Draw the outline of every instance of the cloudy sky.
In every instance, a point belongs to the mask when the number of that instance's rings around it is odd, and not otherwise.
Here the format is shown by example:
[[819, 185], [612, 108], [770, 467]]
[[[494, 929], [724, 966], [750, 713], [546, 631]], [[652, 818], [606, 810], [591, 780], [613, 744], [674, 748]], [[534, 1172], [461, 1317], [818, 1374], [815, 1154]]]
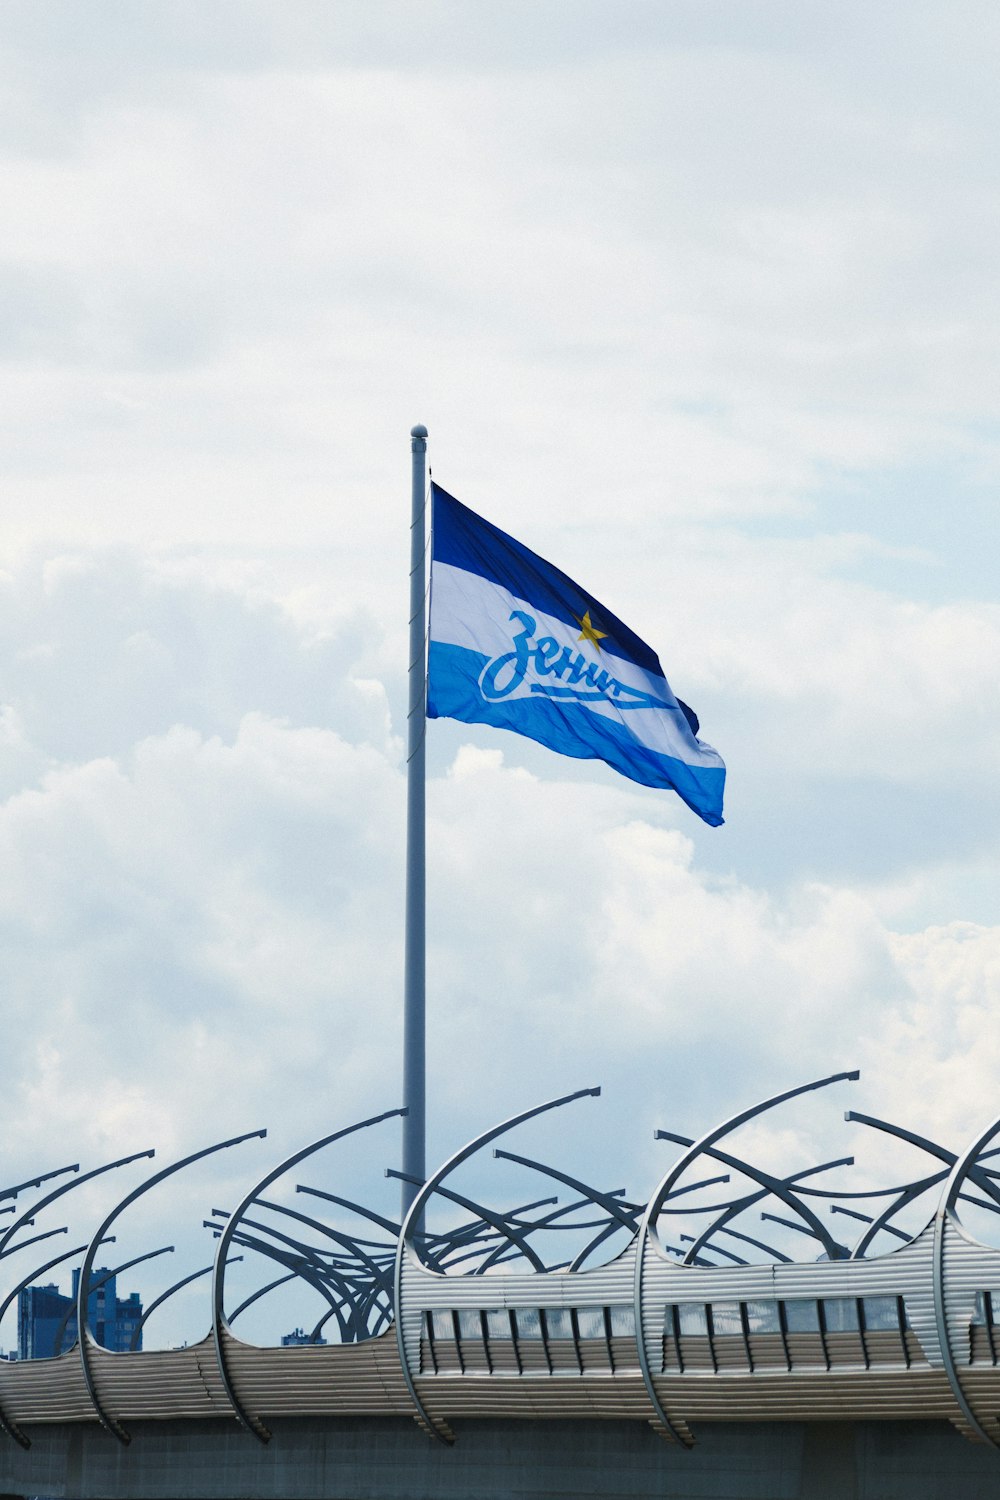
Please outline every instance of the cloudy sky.
[[[494, 1120], [553, 1094], [600, 1081], [605, 1098], [579, 1106], [562, 1144], [602, 1184], [646, 1191], [670, 1162], [653, 1126], [695, 1132], [757, 1097], [841, 1066], [864, 1070], [781, 1141], [806, 1156], [832, 1121], [839, 1151], [861, 1144], [838, 1117], [851, 1104], [958, 1142], [999, 1111], [996, 503], [1000, 468], [996, 7], [984, 0], [951, 4], [725, 0], [338, 0], [4, 0], [0, 314], [0, 930], [3, 946], [5, 1179], [155, 1144], [161, 1160], [260, 1124], [272, 1132], [180, 1202], [192, 1221], [312, 1136], [399, 1103], [409, 426], [426, 422], [436, 479], [575, 577], [652, 644], [729, 767], [726, 826], [707, 829], [679, 801], [503, 735], [439, 721], [429, 731], [429, 1155], [439, 1157]], [[395, 1161], [396, 1134], [383, 1126], [371, 1172]], [[343, 1156], [324, 1169], [327, 1183], [350, 1180]]]

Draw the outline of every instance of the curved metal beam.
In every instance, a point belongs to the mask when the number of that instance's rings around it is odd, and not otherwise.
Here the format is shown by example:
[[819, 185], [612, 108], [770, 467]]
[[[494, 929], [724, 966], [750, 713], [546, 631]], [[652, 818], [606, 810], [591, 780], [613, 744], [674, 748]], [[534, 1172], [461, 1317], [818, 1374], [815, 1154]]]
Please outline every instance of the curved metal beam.
[[243, 1428], [264, 1443], [270, 1440], [270, 1433], [259, 1419], [251, 1419], [240, 1402], [228, 1365], [224, 1343], [224, 1331], [227, 1327], [224, 1309], [224, 1281], [229, 1247], [243, 1214], [260, 1194], [284, 1173], [324, 1147], [361, 1130], [404, 1114], [406, 1110], [397, 1108], [369, 1118], [325, 1136], [294, 1153], [262, 1178], [243, 1199], [230, 1217], [220, 1236], [213, 1269], [212, 1287], [213, 1337], [220, 1378], [238, 1421]]
[[[546, 1268], [540, 1258], [528, 1243], [525, 1235], [511, 1226], [503, 1216], [495, 1214], [477, 1202], [443, 1187], [439, 1184], [434, 1190], [442, 1196], [477, 1215], [500, 1234], [505, 1236], [515, 1243], [536, 1272], [544, 1272]], [[386, 1176], [403, 1178], [404, 1174], [386, 1168]]]
[[[611, 1222], [600, 1226], [599, 1233], [574, 1256], [567, 1269], [572, 1272], [578, 1271], [599, 1246], [623, 1228], [634, 1236], [638, 1227], [638, 1216], [641, 1212], [642, 1205], [616, 1201], [618, 1195], [599, 1191], [566, 1173], [549, 1165], [495, 1147], [493, 1157], [512, 1161], [544, 1174], [586, 1195], [587, 1199], [607, 1212]], [[727, 1175], [712, 1181], [729, 1180]]]
[[621, 1202], [613, 1195], [604, 1193], [553, 1167], [499, 1148], [494, 1148], [493, 1155], [495, 1159], [508, 1160], [527, 1167], [562, 1183], [580, 1193], [587, 1199], [603, 1209], [612, 1217], [618, 1219], [621, 1224], [634, 1230], [636, 1226], [636, 1217], [641, 1211], [642, 1205], [627, 1205]]
[[[87, 1245], [80, 1245], [62, 1253], [28, 1273], [6, 1296], [0, 1305], [0, 1323], [15, 1299], [38, 1277], [42, 1276], [55, 1267], [85, 1251]], [[0, 1407], [0, 1429], [25, 1449], [30, 1448], [31, 1442], [14, 1421], [8, 1419]], [[111, 1236], [107, 1242], [113, 1242], [115, 1237]]]
[[[945, 1180], [948, 1174], [947, 1169], [928, 1178], [913, 1184], [899, 1193], [892, 1203], [888, 1205], [882, 1213], [874, 1218], [870, 1227], [861, 1237], [852, 1253], [851, 1259], [860, 1259], [865, 1255], [880, 1231], [889, 1229], [890, 1225], [889, 1221], [931, 1187]], [[911, 1239], [919, 1236], [907, 1236]]]
[[385, 1217], [364, 1206], [322, 1190], [299, 1184], [295, 1188], [296, 1193], [302, 1193], [316, 1197], [347, 1209], [370, 1220], [390, 1233], [395, 1241], [398, 1237], [401, 1226], [398, 1222]]
[[[511, 1214], [508, 1218], [527, 1234], [546, 1233], [576, 1233], [596, 1229], [601, 1236], [609, 1227], [616, 1233], [625, 1226], [606, 1216], [600, 1218], [579, 1220], [572, 1216], [582, 1211], [588, 1211], [595, 1205], [586, 1197], [560, 1206], [534, 1220], [521, 1220], [518, 1216], [524, 1209]], [[489, 1252], [485, 1261], [472, 1274], [488, 1274], [492, 1266], [507, 1258], [510, 1247], [509, 1241], [506, 1246], [501, 1244]], [[608, 1196], [623, 1196], [625, 1189], [617, 1190]], [[572, 1261], [559, 1263], [559, 1268], [571, 1265]], [[558, 1268], [551, 1264], [545, 1267], [548, 1272]], [[558, 1204], [558, 1199], [542, 1200]]]
[[[168, 1253], [174, 1253], [175, 1246], [169, 1245], [136, 1256], [109, 1270], [90, 1284], [89, 1295], [92, 1295], [109, 1281], [136, 1265]], [[68, 1325], [69, 1319], [78, 1306], [71, 1303], [59, 1326], [54, 1342], [54, 1352], [57, 1357], [62, 1351], [62, 1341]]]
[[41, 1186], [44, 1182], [67, 1173], [79, 1171], [79, 1162], [45, 1173], [16, 1185], [0, 1189], [0, 1201], [9, 1198], [16, 1198], [25, 1188]]
[[[799, 1205], [790, 1185], [806, 1175], [827, 1170], [832, 1163], [804, 1170], [805, 1171], [787, 1179], [771, 1179], [767, 1173], [757, 1171], [746, 1164], [740, 1170], [745, 1174], [763, 1183], [761, 1190], [737, 1200], [722, 1212], [696, 1239], [692, 1249], [684, 1258], [685, 1262], [703, 1248], [707, 1248], [713, 1234], [726, 1231], [731, 1220], [757, 1203], [773, 1195], [805, 1220], [805, 1224], [793, 1224], [789, 1226], [820, 1240], [830, 1260], [846, 1258], [846, 1249], [827, 1234], [821, 1220], [809, 1210]], [[789, 1225], [789, 1221], [762, 1212], [761, 1218]]]
[[[747, 1266], [751, 1264], [745, 1259], [736, 1255], [735, 1253], [714, 1245], [706, 1245], [705, 1249], [739, 1266]], [[682, 1243], [694, 1244], [694, 1237], [682, 1234], [680, 1238]]]
[[325, 1225], [320, 1221], [288, 1207], [258, 1198], [257, 1206], [286, 1216], [307, 1225], [340, 1245], [347, 1247], [364, 1266], [368, 1268], [373, 1279], [381, 1281], [386, 1273], [385, 1268], [379, 1266], [368, 1253], [362, 1249], [360, 1243], [342, 1232]]
[[256, 1236], [248, 1234], [242, 1229], [235, 1234], [232, 1242], [252, 1250], [291, 1269], [296, 1277], [304, 1281], [333, 1307], [336, 1305], [336, 1296], [328, 1284], [330, 1277], [328, 1269], [311, 1252], [310, 1247], [250, 1220], [245, 1220], [253, 1227], [258, 1227], [284, 1241], [289, 1248], [284, 1249]]
[[125, 1445], [131, 1440], [123, 1425], [103, 1411], [90, 1362], [91, 1337], [88, 1320], [88, 1298], [90, 1290], [90, 1276], [99, 1244], [104, 1238], [108, 1230], [121, 1213], [139, 1198], [168, 1177], [188, 1166], [211, 1155], [249, 1140], [266, 1136], [266, 1130], [257, 1130], [231, 1138], [195, 1152], [164, 1168], [137, 1186], [109, 1213], [91, 1241], [81, 1269], [78, 1290], [78, 1332], [80, 1355], [85, 1382], [96, 1413], [102, 1425]]
[[[873, 1222], [870, 1228], [861, 1238], [852, 1253], [852, 1258], [862, 1258], [880, 1230], [888, 1228], [888, 1221], [931, 1187], [946, 1179], [956, 1160], [955, 1154], [928, 1138], [887, 1121], [857, 1111], [847, 1110], [844, 1117], [846, 1121], [861, 1123], [906, 1142], [945, 1164], [944, 1170], [895, 1189], [880, 1190], [870, 1196], [883, 1196], [892, 1193], [897, 1199]], [[982, 1180], [993, 1177], [994, 1173], [982, 1168], [974, 1180], [993, 1196], [997, 1197], [996, 1190]], [[996, 1155], [995, 1151], [984, 1154], [988, 1156]]]
[[[162, 1293], [145, 1309], [142, 1317], [133, 1332], [130, 1344], [130, 1352], [136, 1352], [142, 1335], [142, 1331], [152, 1314], [164, 1303], [176, 1293], [199, 1278], [211, 1273], [212, 1265], [209, 1265], [183, 1277]], [[233, 1260], [242, 1260], [244, 1257], [234, 1257]]]
[[[844, 1119], [865, 1124], [894, 1136], [925, 1151], [951, 1168], [956, 1160], [955, 1154], [931, 1140], [886, 1121], [848, 1110]], [[966, 1173], [979, 1188], [993, 1199], [1000, 1209], [1000, 1188], [994, 1180], [998, 1176], [995, 1172], [979, 1167], [973, 1162], [966, 1167]]]
[[726, 1225], [715, 1231], [751, 1245], [773, 1258], [775, 1262], [785, 1264], [792, 1264], [792, 1258], [773, 1247], [743, 1232], [734, 1230]]
[[955, 1153], [948, 1150], [931, 1139], [893, 1123], [853, 1110], [847, 1110], [844, 1114], [845, 1121], [853, 1123], [861, 1123], [880, 1131], [891, 1135], [950, 1165], [956, 1160]]
[[[255, 1302], [279, 1286], [296, 1279], [299, 1271], [292, 1271], [257, 1289], [241, 1303], [227, 1316], [230, 1327], [241, 1314]], [[244, 1258], [242, 1257], [231, 1257], [231, 1263]]]
[[592, 1254], [604, 1243], [622, 1230], [624, 1226], [609, 1221], [573, 1258], [568, 1265], [568, 1271], [575, 1272], [582, 1269]]
[[957, 1232], [956, 1205], [965, 1177], [972, 1174], [973, 1165], [985, 1146], [1000, 1132], [1000, 1118], [997, 1118], [954, 1162], [942, 1192], [934, 1223], [934, 1236], [932, 1269], [935, 1319], [945, 1369], [953, 1393], [968, 1423], [981, 1440], [996, 1448], [1000, 1446], [1000, 1441], [985, 1430], [973, 1411], [964, 1391], [952, 1348], [948, 1327], [944, 1275], [944, 1258], [948, 1229]]
[[[392, 1310], [391, 1301], [377, 1308], [377, 1316], [368, 1337], [376, 1338], [391, 1321], [392, 1317]], [[331, 1317], [336, 1315], [336, 1309], [329, 1309], [314, 1326], [309, 1336], [309, 1343], [315, 1343], [319, 1342], [323, 1329]], [[366, 1316], [372, 1315], [369, 1307], [366, 1311]]]
[[[350, 1316], [340, 1325], [344, 1342], [361, 1342], [369, 1336], [366, 1323], [361, 1310], [363, 1304], [370, 1303], [373, 1293], [383, 1292], [391, 1298], [392, 1276], [392, 1263], [387, 1254], [394, 1251], [394, 1246], [375, 1244], [375, 1248], [387, 1252], [385, 1263], [381, 1264], [363, 1247], [366, 1243], [324, 1224], [320, 1221], [286, 1206], [261, 1199], [257, 1199], [257, 1205], [303, 1223], [347, 1249], [358, 1267], [352, 1269], [360, 1284], [353, 1288], [343, 1274], [338, 1274], [338, 1279], [345, 1289], [344, 1302], [350, 1309]], [[270, 1232], [267, 1226], [258, 1226]]]
[[[560, 1207], [536, 1221], [525, 1226], [526, 1233], [569, 1232], [576, 1233], [596, 1228], [600, 1233], [583, 1248], [589, 1254], [596, 1240], [602, 1239], [609, 1228], [613, 1234], [625, 1227], [615, 1220], [604, 1219], [563, 1223], [557, 1222], [590, 1207], [590, 1199], [584, 1198]], [[509, 1247], [501, 1244], [488, 1253], [487, 1257], [472, 1274], [487, 1275], [494, 1266], [509, 1259], [507, 1252]], [[562, 1269], [573, 1270], [579, 1255], [566, 1262], [545, 1267], [546, 1272]], [[632, 1234], [636, 1230], [633, 1223]]]
[[[527, 1220], [523, 1216], [537, 1208], [558, 1205], [558, 1198], [554, 1196], [536, 1200], [499, 1215], [499, 1228], [482, 1217], [442, 1234], [431, 1235], [424, 1232], [421, 1237], [421, 1252], [426, 1268], [442, 1274], [449, 1274], [463, 1261], [478, 1260], [478, 1264], [471, 1270], [461, 1274], [476, 1275], [486, 1274], [491, 1266], [524, 1256], [524, 1250], [510, 1231], [511, 1227], [525, 1238], [539, 1229], [550, 1227], [557, 1229], [565, 1227], [553, 1222], [580, 1205], [569, 1205], [537, 1220]], [[482, 1206], [464, 1199], [464, 1205], [477, 1213]], [[435, 1247], [434, 1255], [429, 1251], [432, 1243]], [[441, 1190], [446, 1197], [449, 1190]]]
[[[34, 1244], [59, 1235], [68, 1233], [68, 1225], [60, 1227], [31, 1236], [19, 1244], [9, 1248], [5, 1255], [12, 1255]], [[27, 1220], [29, 1224], [35, 1221]]]
[[[571, 1273], [581, 1269], [592, 1254], [601, 1244], [625, 1227], [609, 1222], [573, 1259], [567, 1268]], [[728, 1173], [677, 1188], [670, 1194], [672, 1199], [688, 1193], [729, 1181], [730, 1177]], [[639, 1227], [637, 1218], [632, 1225], [633, 1238]], [[641, 1206], [628, 1205], [634, 1208], [637, 1215], [641, 1212]]]
[[[438, 1274], [448, 1274], [460, 1262], [485, 1257], [473, 1270], [461, 1274], [476, 1275], [486, 1274], [491, 1266], [520, 1257], [531, 1260], [534, 1252], [526, 1245], [528, 1236], [541, 1230], [597, 1227], [597, 1223], [569, 1226], [555, 1221], [586, 1206], [587, 1200], [566, 1205], [537, 1220], [524, 1219], [524, 1215], [536, 1208], [559, 1204], [556, 1196], [543, 1198], [509, 1211], [494, 1215], [476, 1201], [439, 1187], [437, 1192], [480, 1217], [445, 1233], [433, 1234], [421, 1232], [421, 1254], [425, 1268]], [[553, 1269], [539, 1259], [538, 1273]], [[431, 1256], [430, 1245], [435, 1246], [435, 1254]], [[386, 1175], [398, 1175], [390, 1168]]]
[[[857, 1210], [838, 1204], [831, 1204], [830, 1209], [831, 1214], [837, 1214], [854, 1219], [867, 1225], [872, 1225], [875, 1221], [873, 1216], [864, 1214]], [[910, 1243], [911, 1235], [888, 1223], [882, 1226], [886, 1232], [904, 1243]], [[855, 1258], [852, 1253], [851, 1258]]]
[[483, 1147], [515, 1127], [547, 1112], [585, 1097], [600, 1096], [600, 1087], [591, 1087], [549, 1101], [518, 1114], [478, 1135], [450, 1157], [434, 1172], [417, 1192], [404, 1218], [397, 1247], [394, 1277], [394, 1300], [397, 1344], [404, 1379], [419, 1420], [426, 1430], [442, 1442], [450, 1445], [453, 1440], [443, 1432], [425, 1407], [416, 1389], [405, 1344], [402, 1293], [404, 1256], [410, 1256], [419, 1266], [420, 1260], [413, 1243], [413, 1238], [430, 1198], [449, 1174]]
[[[645, 1387], [658, 1421], [673, 1438], [685, 1447], [691, 1446], [669, 1419], [655, 1389], [642, 1319], [642, 1290], [647, 1242], [652, 1241], [655, 1249], [660, 1243], [655, 1231], [655, 1221], [666, 1198], [688, 1166], [742, 1124], [791, 1099], [840, 1081], [856, 1081], [860, 1076], [859, 1070], [850, 1070], [807, 1083], [768, 1098], [731, 1117], [693, 1142], [664, 1176], [650, 1200], [642, 1217], [636, 1247], [634, 1285], [634, 1312], [639, 1361]], [[725, 1160], [716, 1151], [717, 1159]]]
[[[38, 1214], [56, 1200], [87, 1182], [107, 1172], [141, 1159], [155, 1157], [155, 1150], [149, 1149], [108, 1163], [81, 1175], [53, 1190], [28, 1207], [20, 1218], [11, 1224], [0, 1239], [0, 1256], [7, 1253], [6, 1248], [9, 1242], [19, 1229], [31, 1221], [28, 1216]], [[46, 1174], [49, 1178], [60, 1175], [67, 1171], [79, 1172], [79, 1164], [74, 1167], [62, 1169], [59, 1173]]]
[[[851, 1259], [861, 1259], [880, 1231], [893, 1235], [909, 1244], [919, 1237], [933, 1220], [933, 1216], [924, 1223], [912, 1234], [896, 1228], [890, 1221], [931, 1187], [945, 1181], [949, 1171], [942, 1171], [898, 1191], [898, 1197], [879, 1215], [870, 1221], [870, 1226], [861, 1237], [851, 1254]], [[975, 1198], [965, 1193], [960, 1193], [959, 1200], [993, 1213], [1000, 1213], [1000, 1205]], [[849, 1212], [845, 1209], [834, 1210], [830, 1211]]]
[[[314, 1269], [318, 1277], [325, 1280], [337, 1277], [337, 1269], [322, 1258], [333, 1253], [319, 1250], [315, 1247], [281, 1232], [273, 1226], [254, 1219], [244, 1218], [241, 1225], [257, 1230], [287, 1246], [299, 1256], [303, 1264]], [[242, 1227], [233, 1238], [238, 1242], [246, 1238], [244, 1228]], [[254, 1241], [258, 1245], [266, 1245], [268, 1240]]]
[[[830, 1259], [846, 1259], [846, 1248], [827, 1234], [822, 1220], [810, 1209], [799, 1202], [798, 1195], [802, 1181], [807, 1177], [825, 1172], [837, 1166], [851, 1162], [852, 1158], [842, 1158], [804, 1169], [784, 1179], [774, 1178], [769, 1174], [743, 1163], [740, 1171], [762, 1184], [762, 1191], [749, 1195], [734, 1206], [740, 1211], [769, 1197], [775, 1197], [805, 1222], [794, 1227], [819, 1239]], [[713, 1229], [722, 1230], [735, 1215], [727, 1209], [714, 1223]], [[761, 1218], [771, 1217], [762, 1213]]]
[[[733, 1201], [729, 1204], [712, 1205], [692, 1210], [696, 1212], [718, 1211], [719, 1216], [712, 1227], [721, 1229], [729, 1220], [769, 1195], [775, 1196], [809, 1225], [811, 1233], [820, 1241], [830, 1259], [846, 1258], [846, 1248], [834, 1241], [817, 1215], [799, 1202], [790, 1185], [842, 1165], [853, 1165], [853, 1158], [840, 1158], [805, 1169], [785, 1179], [777, 1178], [743, 1159], [717, 1148], [706, 1148], [703, 1153], [729, 1166], [751, 1180], [761, 1184], [763, 1191]], [[656, 1130], [654, 1139], [667, 1139], [689, 1147], [695, 1147], [692, 1140], [664, 1130]], [[651, 1233], [655, 1243], [658, 1238], [654, 1220]], [[704, 1243], [710, 1229], [699, 1239], [698, 1248]], [[671, 1210], [666, 1213], [691, 1212], [687, 1209]], [[738, 1120], [729, 1127], [734, 1128], [744, 1120]], [[666, 1197], [677, 1196], [676, 1191], [671, 1191]], [[789, 1096], [783, 1096], [774, 1102], [779, 1103]], [[691, 1161], [700, 1153], [692, 1152]], [[814, 1084], [806, 1087], [815, 1088], [823, 1084]]]

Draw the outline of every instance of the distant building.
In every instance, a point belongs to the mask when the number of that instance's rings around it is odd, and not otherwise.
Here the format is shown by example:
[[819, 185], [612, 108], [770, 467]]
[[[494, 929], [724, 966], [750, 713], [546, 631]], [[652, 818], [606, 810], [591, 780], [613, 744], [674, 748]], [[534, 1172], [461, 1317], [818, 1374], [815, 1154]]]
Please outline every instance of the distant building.
[[[76, 1307], [80, 1273], [78, 1269], [73, 1271], [73, 1290], [70, 1296], [62, 1294], [55, 1284], [32, 1286], [20, 1292], [18, 1302], [18, 1359], [48, 1358], [69, 1349], [77, 1339]], [[138, 1293], [134, 1292], [125, 1299], [117, 1298], [116, 1277], [103, 1269], [95, 1269], [91, 1274], [92, 1283], [97, 1283], [88, 1300], [89, 1327], [99, 1345], [116, 1352], [129, 1351], [135, 1330], [141, 1325], [143, 1310]], [[136, 1348], [142, 1348], [141, 1333]]]
[[300, 1327], [281, 1337], [281, 1343], [282, 1347], [313, 1345], [326, 1345], [327, 1341], [321, 1338], [315, 1340]]

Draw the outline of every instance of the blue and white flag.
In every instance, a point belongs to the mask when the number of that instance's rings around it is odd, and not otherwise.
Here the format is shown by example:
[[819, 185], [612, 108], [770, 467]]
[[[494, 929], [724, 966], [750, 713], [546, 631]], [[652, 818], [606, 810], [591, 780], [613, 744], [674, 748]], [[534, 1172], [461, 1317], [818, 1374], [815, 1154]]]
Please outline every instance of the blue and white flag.
[[454, 499], [437, 485], [432, 485], [433, 519], [427, 715], [501, 727], [523, 734], [564, 755], [602, 760], [622, 774], [650, 787], [673, 789], [707, 824], [721, 825], [725, 768], [719, 754], [697, 738], [698, 719], [671, 691], [656, 654], [608, 610], [555, 567]]

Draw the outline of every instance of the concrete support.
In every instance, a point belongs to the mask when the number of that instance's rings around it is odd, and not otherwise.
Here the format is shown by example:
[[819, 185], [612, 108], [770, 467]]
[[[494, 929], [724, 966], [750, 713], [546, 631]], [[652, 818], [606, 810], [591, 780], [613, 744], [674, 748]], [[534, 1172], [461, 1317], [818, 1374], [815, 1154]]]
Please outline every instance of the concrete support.
[[411, 1421], [396, 1419], [274, 1419], [267, 1447], [251, 1441], [235, 1422], [133, 1423], [132, 1445], [123, 1448], [94, 1423], [32, 1428], [29, 1452], [7, 1442], [0, 1450], [0, 1497], [41, 1495], [60, 1500], [369, 1500], [661, 1500], [942, 1500], [973, 1500], [1000, 1493], [1000, 1465], [992, 1448], [966, 1442], [945, 1422], [701, 1425], [696, 1448], [688, 1451], [664, 1440], [642, 1423], [462, 1421], [454, 1449], [430, 1443]]

